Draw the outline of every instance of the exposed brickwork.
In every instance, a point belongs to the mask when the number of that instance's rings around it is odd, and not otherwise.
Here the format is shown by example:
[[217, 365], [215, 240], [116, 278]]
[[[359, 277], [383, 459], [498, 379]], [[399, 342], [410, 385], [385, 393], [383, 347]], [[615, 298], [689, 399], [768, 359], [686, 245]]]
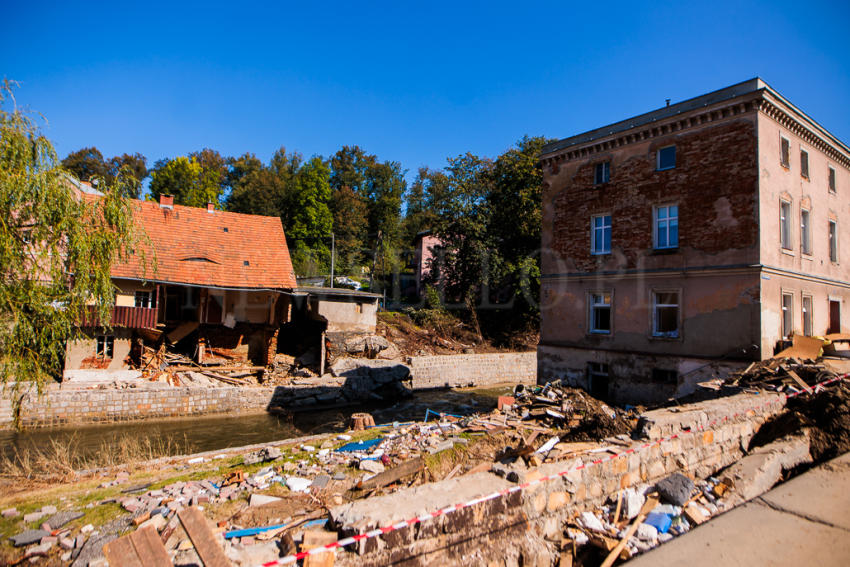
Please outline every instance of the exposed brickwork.
[[419, 389], [454, 387], [483, 386], [504, 383], [521, 383], [532, 384], [536, 382], [537, 374], [537, 352], [507, 353], [410, 357], [412, 388]]
[[[555, 177], [555, 170], [549, 168], [546, 177], [551, 186], [550, 195], [555, 195], [552, 248], [562, 257], [573, 263], [576, 271], [585, 272], [599, 269], [599, 258], [590, 254], [590, 217], [595, 214], [610, 213], [612, 217], [612, 252], [622, 255], [626, 262], [618, 266], [626, 269], [639, 267], [637, 261], [640, 253], [653, 248], [652, 206], [679, 203], [679, 247], [710, 254], [757, 246], [756, 204], [758, 179], [755, 126], [751, 120], [741, 119], [654, 139], [652, 143], [624, 147], [606, 155], [596, 155], [577, 166], [571, 178]], [[656, 149], [672, 144], [676, 145], [676, 168], [656, 172]], [[612, 161], [610, 183], [594, 186], [594, 166], [607, 159]], [[559, 170], [569, 169], [570, 165], [561, 164]], [[730, 222], [718, 222], [718, 218], [727, 218]]]

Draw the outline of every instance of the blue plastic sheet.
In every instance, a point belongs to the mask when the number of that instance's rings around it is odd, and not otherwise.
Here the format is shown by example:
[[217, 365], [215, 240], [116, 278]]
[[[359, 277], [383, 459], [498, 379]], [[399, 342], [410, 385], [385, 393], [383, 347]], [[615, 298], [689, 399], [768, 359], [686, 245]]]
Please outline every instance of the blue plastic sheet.
[[335, 450], [338, 452], [348, 452], [367, 451], [379, 444], [384, 438], [380, 436], [379, 438], [363, 441], [349, 443]]
[[671, 526], [672, 520], [670, 516], [666, 514], [655, 512], [651, 512], [646, 518], [645, 523], [654, 527], [660, 533], [667, 533]]

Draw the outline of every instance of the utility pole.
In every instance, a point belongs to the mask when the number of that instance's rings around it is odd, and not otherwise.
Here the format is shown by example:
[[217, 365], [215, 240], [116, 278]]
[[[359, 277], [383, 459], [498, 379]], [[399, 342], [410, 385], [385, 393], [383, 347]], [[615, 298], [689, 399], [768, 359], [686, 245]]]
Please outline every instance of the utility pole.
[[335, 266], [335, 236], [333, 232], [331, 233], [332, 245], [331, 268], [330, 288], [334, 288], [334, 282], [335, 276], [334, 272]]

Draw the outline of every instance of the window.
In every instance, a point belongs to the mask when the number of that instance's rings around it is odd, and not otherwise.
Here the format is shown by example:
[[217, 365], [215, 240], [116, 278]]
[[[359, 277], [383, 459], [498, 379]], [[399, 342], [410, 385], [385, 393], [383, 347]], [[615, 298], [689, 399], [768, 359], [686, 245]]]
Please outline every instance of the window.
[[808, 152], [801, 149], [800, 154], [801, 172], [801, 176], [807, 179], [809, 178], [809, 167]]
[[679, 291], [664, 291], [662, 292], [653, 292], [653, 336], [659, 337], [674, 338], [679, 336]]
[[101, 335], [96, 337], [96, 357], [104, 359], [110, 359], [113, 357], [114, 349], [114, 336], [105, 336]]
[[786, 201], [781, 201], [780, 206], [780, 237], [781, 247], [784, 249], [791, 250], [791, 228], [790, 223], [791, 207], [791, 203]]
[[667, 384], [678, 384], [678, 371], [655, 368], [652, 368], [652, 381], [656, 383]]
[[788, 338], [793, 334], [793, 294], [789, 293], [782, 293], [782, 336]]
[[612, 221], [610, 215], [598, 215], [592, 217], [591, 249], [591, 253], [595, 255], [608, 254], [611, 250], [611, 239]]
[[829, 254], [831, 262], [838, 262], [837, 235], [837, 221], [831, 220], [829, 222], [829, 228], [828, 232], [829, 236]]
[[146, 291], [136, 290], [135, 293], [135, 301], [134, 303], [135, 307], [150, 308], [155, 307], [155, 303], [152, 291]]
[[657, 170], [662, 170], [671, 169], [676, 167], [676, 146], [666, 146], [668, 147], [660, 148], [657, 152]]
[[787, 168], [790, 168], [790, 142], [787, 138], [781, 137], [780, 140], [780, 161], [781, 165]]
[[601, 184], [608, 183], [610, 178], [610, 162], [605, 162], [596, 164], [595, 167], [594, 184]]
[[589, 384], [590, 394], [598, 399], [606, 399], [608, 395], [609, 368], [608, 364], [593, 362], [589, 362], [587, 366], [587, 375]]
[[836, 191], [836, 173], [834, 168], [828, 165], [828, 188], [830, 192], [835, 193]]
[[655, 221], [654, 219], [654, 240], [656, 249], [678, 248], [678, 205], [669, 205], [671, 206], [656, 207], [654, 210]]
[[801, 209], [801, 252], [804, 254], [812, 254], [811, 246], [810, 223], [810, 212], [805, 209]]
[[598, 334], [610, 334], [611, 330], [611, 293], [591, 293], [589, 297], [589, 329], [591, 333]]
[[813, 336], [813, 304], [812, 297], [804, 295], [802, 299], [803, 331], [805, 336]]

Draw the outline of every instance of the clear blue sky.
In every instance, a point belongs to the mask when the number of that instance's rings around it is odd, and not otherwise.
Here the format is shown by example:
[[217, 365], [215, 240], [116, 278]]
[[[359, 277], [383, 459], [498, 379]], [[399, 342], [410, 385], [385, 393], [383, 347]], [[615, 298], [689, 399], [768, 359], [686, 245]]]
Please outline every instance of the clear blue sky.
[[124, 3], [16, 1], [5, 2], [0, 12], [0, 75], [22, 82], [17, 100], [48, 117], [47, 133], [61, 155], [92, 144], [108, 156], [139, 151], [152, 161], [210, 147], [230, 156], [252, 151], [266, 162], [277, 147], [328, 156], [345, 144], [356, 144], [384, 159], [398, 160], [412, 174], [419, 166], [444, 167], [446, 158], [468, 151], [494, 157], [525, 134], [562, 138], [662, 106], [666, 97], [678, 102], [758, 75], [846, 143], [850, 142], [850, 2], [630, 2], [626, 3], [528, 2], [284, 2]]

